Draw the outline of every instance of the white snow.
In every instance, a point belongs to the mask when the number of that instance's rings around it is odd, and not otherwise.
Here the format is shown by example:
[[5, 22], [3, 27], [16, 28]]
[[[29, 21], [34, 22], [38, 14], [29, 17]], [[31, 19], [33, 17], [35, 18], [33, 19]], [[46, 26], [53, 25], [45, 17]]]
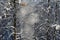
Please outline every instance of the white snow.
[[0, 19], [2, 19], [2, 16], [0, 16]]
[[21, 3], [21, 0], [19, 0], [19, 3]]
[[50, 27], [55, 27], [57, 29], [55, 30], [60, 30], [60, 25], [56, 24], [54, 24]]
[[56, 25], [56, 30], [60, 30], [60, 25]]
[[34, 25], [33, 24], [39, 21], [39, 19], [38, 14], [33, 13], [24, 21], [28, 24]]

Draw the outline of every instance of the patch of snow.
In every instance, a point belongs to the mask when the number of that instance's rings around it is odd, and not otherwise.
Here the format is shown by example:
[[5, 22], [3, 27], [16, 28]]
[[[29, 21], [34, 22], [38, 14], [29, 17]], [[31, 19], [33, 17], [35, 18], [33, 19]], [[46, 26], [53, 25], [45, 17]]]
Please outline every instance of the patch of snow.
[[31, 14], [30, 15], [25, 21], [27, 24], [31, 24], [32, 25], [37, 22], [39, 21], [39, 19], [38, 14], [33, 13]]
[[60, 30], [60, 25], [56, 25], [56, 30]]
[[2, 19], [2, 16], [0, 16], [0, 19]]
[[55, 30], [60, 30], [60, 25], [56, 24], [55, 24], [50, 27], [55, 27], [57, 29]]
[[19, 3], [21, 3], [21, 0], [19, 0]]

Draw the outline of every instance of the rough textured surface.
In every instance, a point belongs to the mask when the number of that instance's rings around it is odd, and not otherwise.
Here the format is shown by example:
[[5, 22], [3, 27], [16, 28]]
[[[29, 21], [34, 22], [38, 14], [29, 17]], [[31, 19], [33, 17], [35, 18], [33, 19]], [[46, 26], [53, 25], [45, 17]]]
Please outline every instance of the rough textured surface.
[[[15, 40], [60, 40], [60, 0], [49, 0], [51, 1], [47, 0], [23, 0], [20, 2], [17, 0], [18, 1], [10, 0], [0, 0], [0, 40], [13, 40], [17, 39]], [[16, 21], [16, 25], [14, 27], [14, 25]], [[16, 36], [16, 38], [14, 39], [14, 36]], [[13, 19], [16, 17], [16, 20]], [[16, 14], [16, 16], [13, 15]], [[17, 3], [14, 3], [15, 2]], [[17, 35], [14, 35], [15, 34]]]

